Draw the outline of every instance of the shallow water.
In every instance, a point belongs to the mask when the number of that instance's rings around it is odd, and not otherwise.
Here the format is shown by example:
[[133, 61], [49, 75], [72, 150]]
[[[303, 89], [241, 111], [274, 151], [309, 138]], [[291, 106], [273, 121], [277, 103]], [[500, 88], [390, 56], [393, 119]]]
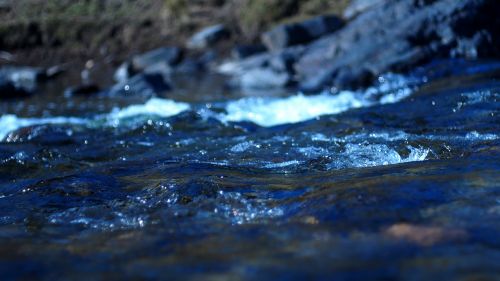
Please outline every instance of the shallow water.
[[346, 91], [305, 96], [299, 93], [270, 97], [246, 96], [241, 93], [184, 98], [186, 92], [175, 92], [165, 97], [106, 97], [67, 99], [54, 94], [45, 100], [3, 103], [0, 127], [0, 271], [5, 278], [80, 279], [166, 278], [171, 279], [301, 279], [308, 278], [348, 280], [367, 279], [447, 280], [460, 277], [495, 279], [499, 276], [500, 244], [500, 138], [500, 64], [496, 62], [443, 61], [416, 70], [405, 76], [390, 74], [380, 77], [374, 86], [358, 92]]

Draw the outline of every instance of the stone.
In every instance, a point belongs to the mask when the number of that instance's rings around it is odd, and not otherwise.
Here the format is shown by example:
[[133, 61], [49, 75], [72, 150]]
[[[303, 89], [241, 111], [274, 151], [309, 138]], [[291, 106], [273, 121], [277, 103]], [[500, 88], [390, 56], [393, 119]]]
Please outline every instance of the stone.
[[290, 85], [292, 81], [292, 77], [288, 73], [284, 72], [275, 71], [269, 68], [259, 68], [257, 69], [253, 69], [249, 71], [244, 73], [239, 79], [239, 86], [243, 89], [260, 89], [279, 88], [283, 88]]
[[110, 95], [139, 95], [148, 97], [157, 96], [171, 89], [170, 84], [162, 73], [140, 73], [126, 80], [115, 85], [108, 91]]
[[97, 85], [93, 84], [85, 84], [83, 85], [75, 86], [67, 88], [64, 92], [64, 96], [66, 97], [79, 96], [86, 96], [98, 93], [100, 89]]
[[0, 77], [0, 100], [3, 99], [24, 98], [29, 96], [33, 93], [32, 92], [21, 87], [18, 87], [8, 80]]
[[266, 47], [265, 46], [260, 44], [255, 44], [257, 45], [238, 45], [233, 48], [231, 52], [233, 58], [237, 60], [239, 60], [244, 59], [257, 54], [262, 53], [266, 51]]
[[153, 50], [140, 55], [133, 56], [131, 60], [131, 64], [134, 70], [138, 72], [159, 64], [164, 64], [169, 66], [173, 66], [180, 62], [182, 58], [182, 49], [175, 47], [165, 47]]
[[500, 21], [494, 19], [500, 10], [500, 2], [484, 0], [431, 0], [427, 1], [413, 0], [403, 0], [399, 1], [386, 1], [367, 10], [356, 17], [341, 30], [333, 34], [325, 36], [307, 46], [303, 56], [295, 64], [301, 90], [308, 92], [317, 92], [329, 87], [344, 88], [357, 88], [365, 86], [375, 77], [391, 71], [403, 72], [434, 59], [454, 57], [467, 58], [491, 58], [498, 57], [500, 53]]
[[294, 68], [294, 64], [303, 52], [304, 48], [300, 46], [296, 46], [280, 51], [276, 52], [259, 54], [245, 59], [226, 63], [219, 67], [219, 71], [224, 74], [232, 76], [230, 85], [234, 87], [239, 87], [243, 89], [272, 89], [289, 87], [295, 83], [294, 77], [295, 73]]
[[143, 72], [148, 72], [153, 73], [160, 72], [167, 74], [171, 72], [173, 67], [179, 63], [182, 59], [183, 53], [181, 49], [176, 47], [162, 47], [139, 55], [135, 55], [127, 61], [121, 64], [114, 73], [114, 79], [118, 82], [124, 82], [136, 74]]
[[376, 6], [388, 1], [389, 0], [353, 0], [345, 10], [343, 14], [343, 18], [350, 20], [357, 16], [358, 15]]
[[208, 50], [199, 55], [191, 56], [185, 59], [173, 69], [174, 72], [184, 74], [195, 73], [205, 71], [210, 68], [210, 65], [217, 59], [217, 54], [212, 50]]
[[42, 68], [9, 66], [0, 68], [0, 80], [2, 85], [1, 88], [3, 93], [2, 96], [7, 97], [24, 97], [35, 92], [39, 82], [47, 78], [46, 70]]
[[215, 44], [224, 39], [229, 37], [229, 32], [224, 25], [220, 24], [207, 27], [198, 32], [191, 37], [186, 44], [188, 48], [193, 49], [205, 49], [211, 47]]
[[342, 20], [333, 15], [327, 15], [323, 16], [318, 16], [305, 21], [296, 23], [279, 25], [261, 35], [261, 39], [265, 46], [272, 51], [281, 50], [287, 47], [308, 43], [320, 37], [334, 32], [340, 29], [343, 25]]

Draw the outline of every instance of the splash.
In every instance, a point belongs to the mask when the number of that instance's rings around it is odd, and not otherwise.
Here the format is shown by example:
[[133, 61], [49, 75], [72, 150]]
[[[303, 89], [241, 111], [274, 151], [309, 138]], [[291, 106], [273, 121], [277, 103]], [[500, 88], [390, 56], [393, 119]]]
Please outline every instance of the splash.
[[23, 118], [12, 115], [5, 115], [0, 117], [0, 140], [3, 140], [11, 132], [24, 127], [46, 124], [60, 124], [93, 126], [104, 123], [109, 126], [118, 126], [124, 121], [137, 116], [149, 116], [168, 117], [173, 116], [190, 109], [190, 105], [186, 103], [172, 101], [166, 99], [152, 98], [144, 104], [133, 105], [120, 109], [116, 108], [108, 114], [100, 115], [93, 118], [61, 117], [37, 118]]

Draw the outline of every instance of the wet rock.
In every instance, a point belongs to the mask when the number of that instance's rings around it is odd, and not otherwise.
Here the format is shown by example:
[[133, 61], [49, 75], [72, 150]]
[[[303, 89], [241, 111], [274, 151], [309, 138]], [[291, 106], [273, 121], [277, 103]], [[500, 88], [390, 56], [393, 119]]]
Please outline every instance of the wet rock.
[[15, 84], [8, 80], [1, 77], [0, 78], [0, 99], [4, 99], [21, 98], [27, 97], [32, 94], [31, 91], [25, 89], [21, 87], [17, 87]]
[[109, 95], [141, 95], [149, 97], [158, 95], [171, 89], [170, 84], [162, 73], [140, 73], [128, 79], [113, 86], [109, 91]]
[[263, 45], [257, 44], [259, 45], [240, 45], [236, 46], [233, 48], [231, 53], [233, 58], [237, 60], [240, 60], [257, 54], [262, 53], [266, 51], [266, 47]]
[[14, 67], [9, 66], [0, 68], [0, 88], [2, 92], [2, 97], [7, 98], [5, 97], [11, 98], [24, 97], [34, 93], [36, 89], [39, 82], [49, 78], [46, 70], [42, 68], [24, 67]]
[[46, 72], [43, 68], [25, 67], [12, 67], [8, 66], [6, 67], [0, 68], [0, 77], [10, 81], [18, 86], [21, 86], [27, 88], [34, 88], [38, 82], [46, 78]]
[[229, 37], [229, 32], [224, 25], [220, 24], [216, 25], [207, 27], [195, 34], [189, 39], [187, 43], [187, 47], [191, 49], [204, 49], [212, 46], [221, 40]]
[[124, 82], [136, 74], [143, 72], [161, 72], [166, 74], [171, 72], [172, 67], [178, 64], [182, 59], [183, 53], [181, 49], [176, 47], [165, 47], [157, 49], [138, 55], [134, 56], [129, 60], [120, 65], [115, 72], [114, 77], [115, 81], [120, 82]]
[[198, 55], [189, 57], [185, 59], [172, 70], [176, 73], [184, 74], [197, 73], [205, 71], [210, 68], [210, 64], [214, 62], [217, 56], [214, 51], [208, 51]]
[[297, 46], [280, 51], [271, 53], [258, 54], [242, 60], [230, 62], [220, 66], [218, 71], [232, 76], [231, 86], [236, 87], [240, 87], [244, 89], [264, 89], [281, 88], [289, 86], [295, 82], [294, 79], [295, 72], [293, 66], [304, 50], [302, 46]]
[[352, 19], [363, 12], [364, 12], [383, 3], [389, 1], [387, 0], [353, 0], [346, 9], [343, 14], [344, 19]]
[[67, 88], [64, 93], [65, 98], [66, 97], [79, 96], [86, 96], [94, 94], [99, 92], [100, 90], [99, 86], [98, 86], [94, 84], [85, 84], [83, 85], [75, 86]]
[[141, 55], [134, 56], [131, 60], [132, 66], [134, 70], [138, 71], [145, 70], [159, 64], [164, 64], [168, 66], [173, 66], [180, 62], [182, 58], [182, 49], [175, 47], [165, 47], [157, 49], [148, 52]]
[[4, 51], [0, 51], [0, 59], [3, 60], [7, 61], [11, 62], [9, 61], [13, 61], [15, 60], [15, 56], [12, 54], [8, 52]]
[[295, 46], [297, 47], [292, 47], [276, 52], [270, 52], [259, 54], [240, 60], [227, 62], [219, 66], [218, 71], [225, 74], [232, 75], [240, 75], [250, 70], [264, 68], [268, 67], [278, 71], [286, 71], [293, 75], [295, 69], [292, 67], [301, 56], [305, 49], [301, 46]]
[[117, 68], [113, 76], [114, 80], [117, 82], [124, 82], [132, 76], [133, 76], [134, 72], [134, 70], [131, 63], [129, 62], [124, 62]]
[[278, 88], [282, 88], [288, 86], [292, 82], [292, 78], [289, 73], [285, 72], [276, 71], [270, 68], [259, 68], [257, 69], [253, 69], [249, 71], [244, 73], [239, 79], [240, 87], [244, 89], [259, 89]]
[[280, 25], [263, 34], [261, 39], [268, 49], [274, 51], [283, 49], [290, 46], [307, 43], [327, 34], [334, 32], [340, 29], [343, 25], [342, 21], [337, 16], [330, 15], [316, 17], [299, 23], [286, 24]]
[[456, 57], [476, 58], [487, 57], [498, 57], [500, 50], [499, 38], [500, 22], [495, 15], [500, 11], [500, 2], [484, 0], [466, 0], [462, 1], [446, 0], [420, 1], [416, 0], [404, 0], [400, 1], [386, 1], [369, 9], [358, 16], [344, 28], [334, 34], [326, 36], [308, 46], [304, 54], [295, 66], [303, 91], [316, 91], [333, 86], [340, 88], [356, 88], [365, 84], [371, 78], [390, 71], [403, 71], [437, 58]]

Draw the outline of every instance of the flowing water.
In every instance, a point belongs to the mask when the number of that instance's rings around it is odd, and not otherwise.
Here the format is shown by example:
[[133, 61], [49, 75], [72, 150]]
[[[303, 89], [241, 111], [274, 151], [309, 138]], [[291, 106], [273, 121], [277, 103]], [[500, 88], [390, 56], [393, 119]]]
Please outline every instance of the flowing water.
[[380, 77], [373, 87], [358, 91], [337, 91], [312, 95], [293, 93], [263, 97], [220, 92], [202, 83], [198, 90], [175, 91], [162, 97], [138, 96], [119, 97], [103, 95], [70, 98], [54, 93], [21, 101], [1, 102], [0, 109], [0, 269], [3, 280], [40, 278], [45, 280], [134, 279], [301, 279], [310, 278], [344, 280], [373, 279], [438, 280], [477, 278], [495, 279], [500, 275], [500, 62], [441, 61], [413, 71], [406, 75], [388, 74]]

